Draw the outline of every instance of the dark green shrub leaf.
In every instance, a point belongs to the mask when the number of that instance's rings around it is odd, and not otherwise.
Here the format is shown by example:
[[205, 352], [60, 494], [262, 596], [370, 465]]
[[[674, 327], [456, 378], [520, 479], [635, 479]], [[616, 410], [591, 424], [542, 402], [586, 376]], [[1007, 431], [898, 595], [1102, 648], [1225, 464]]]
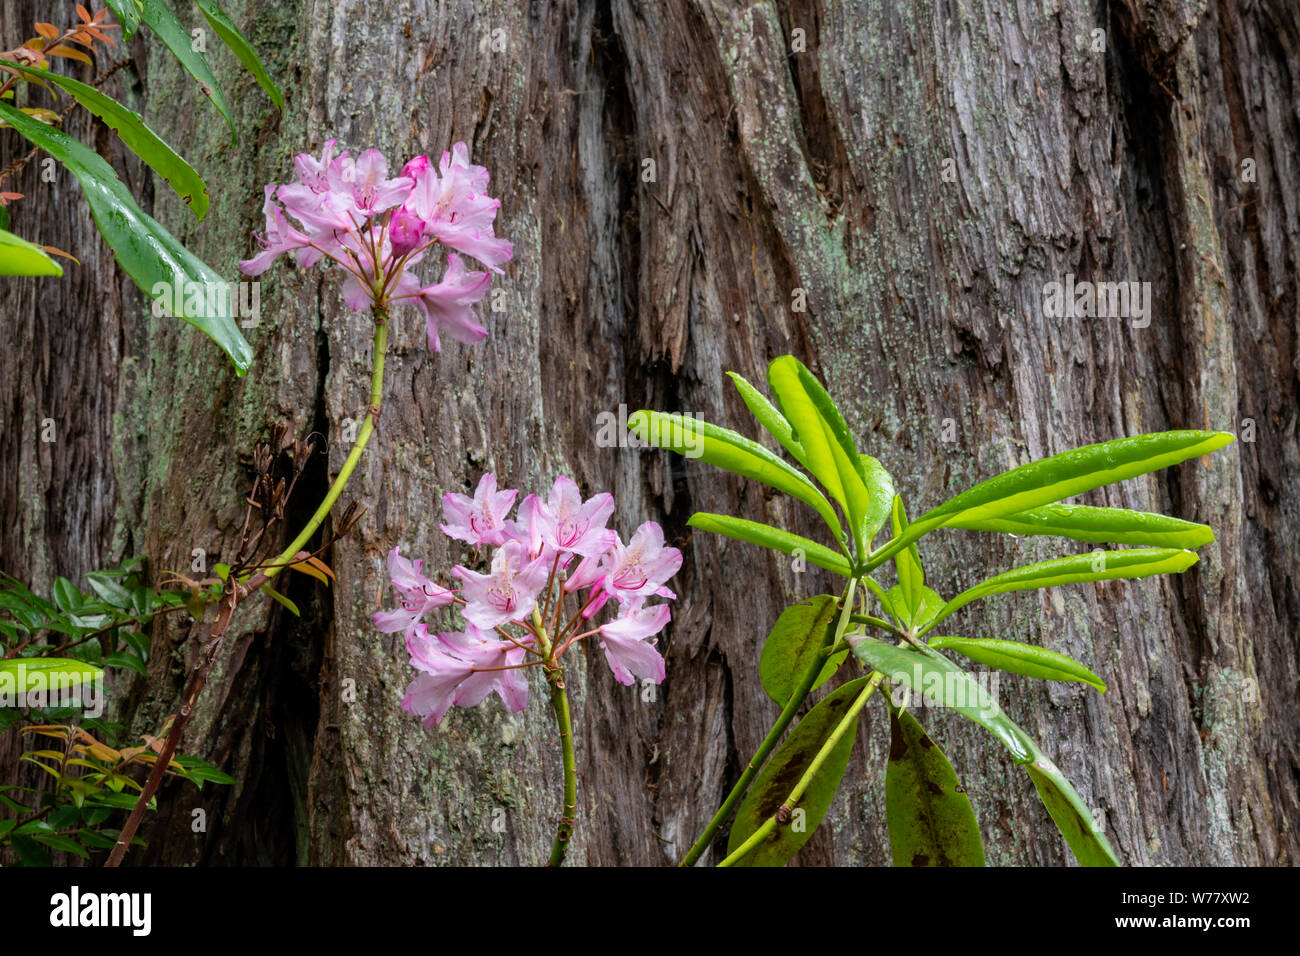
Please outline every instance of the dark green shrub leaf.
[[[842, 686], [810, 710], [761, 771], [737, 813], [729, 838], [728, 853], [734, 852], [768, 819], [776, 813], [866, 685], [868, 678], [860, 678]], [[845, 771], [856, 734], [856, 723], [839, 740], [797, 806], [789, 822], [778, 824], [767, 837], [735, 865], [740, 866], [783, 866], [802, 848], [826, 814]]]
[[[829, 595], [819, 595], [788, 608], [782, 613], [764, 643], [759, 666], [761, 682], [769, 697], [784, 708], [823, 645], [828, 627], [833, 627], [837, 609], [837, 599]], [[834, 674], [847, 655], [845, 651], [828, 660], [810, 689], [819, 687]]]
[[892, 737], [886, 776], [886, 806], [892, 856], [895, 866], [910, 867], [943, 866], [984, 866], [985, 860], [982, 839], [970, 800], [947, 758], [910, 713], [905, 710], [890, 714]]

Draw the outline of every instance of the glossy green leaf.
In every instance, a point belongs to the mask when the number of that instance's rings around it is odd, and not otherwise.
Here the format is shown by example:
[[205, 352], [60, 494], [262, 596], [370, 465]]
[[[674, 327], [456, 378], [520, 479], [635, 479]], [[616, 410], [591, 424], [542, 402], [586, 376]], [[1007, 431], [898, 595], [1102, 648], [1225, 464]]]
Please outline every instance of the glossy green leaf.
[[865, 544], [863, 529], [870, 506], [870, 497], [860, 474], [858, 454], [841, 414], [816, 378], [795, 357], [786, 355], [772, 361], [768, 371], [769, 384], [806, 455], [806, 466], [846, 511], [855, 544]]
[[62, 132], [39, 123], [7, 105], [0, 103], [0, 117], [9, 121], [22, 135], [61, 162], [79, 180], [98, 228], [124, 270], [149, 297], [163, 299], [170, 309], [172, 297], [182, 299], [180, 317], [210, 336], [231, 358], [239, 375], [245, 374], [251, 360], [251, 349], [239, 331], [230, 296], [221, 296], [225, 306], [213, 315], [192, 311], [188, 296], [172, 296], [155, 290], [211, 289], [224, 284], [214, 271], [190, 252], [158, 223], [142, 211], [109, 165], [94, 152]]
[[130, 40], [139, 27], [141, 11], [140, 0], [105, 0], [106, 4], [122, 28], [122, 35], [125, 40]]
[[930, 639], [928, 643], [933, 648], [954, 650], [979, 663], [1008, 672], [1040, 679], [1083, 682], [1093, 686], [1103, 693], [1108, 689], [1104, 681], [1090, 670], [1068, 656], [1045, 648], [1019, 642], [996, 639], [977, 639], [954, 636], [938, 636]]
[[75, 687], [102, 677], [102, 668], [76, 659], [45, 657], [0, 659], [0, 688], [5, 695], [30, 693], [34, 691], [53, 690]]
[[1040, 562], [996, 575], [959, 594], [947, 603], [927, 627], [926, 632], [958, 609], [975, 600], [999, 593], [1045, 588], [1064, 584], [1147, 577], [1159, 574], [1182, 572], [1197, 562], [1198, 556], [1193, 552], [1181, 549], [1157, 548], [1132, 548], [1134, 549], [1101, 551]]
[[[736, 814], [728, 841], [728, 853], [732, 853], [776, 813], [866, 685], [867, 678], [859, 678], [840, 687], [810, 710], [764, 766]], [[768, 836], [735, 865], [740, 866], [782, 866], [790, 860], [808, 840], [827, 812], [844, 774], [856, 734], [856, 722], [837, 742], [798, 804], [789, 822], [777, 825]]]
[[970, 799], [945, 755], [908, 711], [890, 711], [891, 742], [886, 775], [886, 810], [892, 857], [895, 867], [979, 867], [985, 864], [983, 844]]
[[979, 519], [963, 518], [948, 522], [947, 526], [1020, 535], [1051, 535], [1089, 542], [1193, 549], [1214, 541], [1214, 531], [1208, 526], [1169, 516], [1125, 509], [1062, 504], [1052, 504], [995, 518]]
[[236, 25], [214, 0], [195, 0], [198, 6], [213, 29], [249, 71], [272, 100], [281, 113], [284, 109], [283, 96], [277, 84], [272, 80], [254, 49]]
[[164, 0], [140, 0], [141, 19], [163, 42], [186, 70], [199, 84], [202, 91], [211, 101], [226, 120], [231, 130], [232, 142], [236, 140], [234, 124], [228, 104], [212, 71], [203, 55], [194, 49], [193, 38]]
[[773, 487], [813, 507], [828, 525], [837, 540], [843, 537], [842, 528], [831, 504], [808, 478], [763, 446], [730, 430], [678, 414], [641, 410], [629, 417], [628, 428], [646, 443], [673, 451], [686, 457], [694, 458]]
[[105, 601], [114, 607], [122, 609], [129, 609], [132, 605], [132, 594], [114, 579], [111, 575], [100, 572], [91, 572], [86, 575], [86, 580], [94, 591]]
[[140, 657], [133, 653], [122, 651], [106, 655], [101, 662], [107, 667], [122, 667], [130, 670], [144, 677], [149, 676], [145, 663]]
[[806, 454], [801, 444], [794, 438], [792, 429], [789, 423], [777, 408], [749, 382], [737, 373], [728, 372], [744, 402], [751, 412], [763, 427], [798, 461], [807, 468]]
[[967, 673], [943, 655], [928, 647], [915, 645], [906, 647], [862, 636], [851, 641], [855, 655], [866, 665], [923, 697], [932, 705], [950, 708], [985, 728], [1008, 749], [1016, 763], [1026, 766], [1050, 814], [1080, 863], [1086, 866], [1119, 866], [1118, 860], [1104, 834], [1075, 790], [1030, 737], [1006, 716], [989, 693]]
[[[761, 683], [771, 699], [780, 706], [784, 707], [825, 643], [828, 628], [834, 628], [838, 602], [834, 596], [820, 595], [789, 607], [781, 614], [764, 643], [759, 665]], [[833, 675], [847, 655], [847, 651], [837, 653], [826, 663], [810, 689], [817, 689]]]
[[1225, 432], [1182, 430], [1148, 434], [1082, 447], [1021, 466], [976, 485], [914, 521], [906, 534], [887, 543], [872, 555], [867, 569], [876, 567], [906, 545], [938, 527], [986, 520], [1022, 512], [1094, 489], [1211, 453], [1232, 441], [1234, 436]]
[[945, 605], [943, 598], [930, 588], [922, 586], [920, 590], [920, 598], [915, 608], [910, 605], [900, 584], [889, 589], [881, 600], [883, 609], [895, 618], [901, 628], [917, 630], [924, 627], [938, 615]]
[[0, 227], [0, 275], [15, 276], [50, 276], [61, 277], [63, 273], [62, 267], [50, 256], [39, 247], [11, 233]]
[[876, 535], [889, 517], [895, 494], [895, 490], [892, 477], [879, 461], [870, 455], [859, 455], [859, 472], [864, 482], [870, 503], [863, 520], [863, 538], [868, 542]]
[[694, 515], [688, 520], [688, 526], [725, 535], [789, 554], [802, 557], [808, 562], [846, 577], [851, 575], [852, 567], [845, 556], [809, 539], [763, 524], [733, 517], [701, 512]]
[[208, 208], [209, 200], [206, 184], [193, 168], [143, 122], [139, 115], [91, 86], [54, 72], [13, 64], [14, 68], [28, 75], [42, 76], [70, 93], [86, 109], [103, 120], [121, 139], [124, 144], [156, 171], [187, 204], [197, 219], [202, 220]]
[[39, 833], [32, 836], [35, 841], [53, 849], [71, 853], [89, 859], [89, 854], [81, 844], [67, 836], [55, 833]]
[[75, 612], [83, 605], [83, 597], [79, 590], [65, 577], [56, 577], [52, 590], [52, 594], [58, 607], [64, 612]]
[[[896, 555], [894, 560], [907, 618], [911, 619], [921, 602], [924, 585], [924, 573], [919, 557], [919, 552], [915, 544], [911, 544]], [[901, 497], [895, 495], [892, 501], [891, 518], [892, 531], [895, 537], [901, 537], [907, 530], [908, 522]]]

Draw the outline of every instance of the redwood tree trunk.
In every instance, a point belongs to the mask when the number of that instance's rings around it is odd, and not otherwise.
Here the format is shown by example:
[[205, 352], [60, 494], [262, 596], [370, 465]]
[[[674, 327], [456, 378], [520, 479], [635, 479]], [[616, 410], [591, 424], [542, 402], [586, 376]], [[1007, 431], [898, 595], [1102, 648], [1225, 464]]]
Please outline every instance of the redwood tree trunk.
[[[559, 810], [560, 761], [540, 683], [525, 713], [458, 709], [433, 733], [399, 708], [409, 669], [399, 640], [375, 632], [369, 617], [390, 598], [382, 557], [394, 544], [444, 570], [460, 558], [438, 531], [440, 497], [493, 468], [506, 486], [542, 492], [559, 470], [616, 497], [620, 531], [654, 517], [686, 555], [667, 647], [668, 679], [653, 695], [618, 686], [597, 656], [571, 666], [580, 780], [575, 862], [661, 865], [681, 858], [777, 715], [756, 679], [760, 643], [784, 606], [836, 584], [753, 547], [685, 528], [693, 510], [731, 512], [815, 535], [809, 516], [711, 468], [656, 452], [600, 447], [598, 414], [626, 406], [688, 411], [754, 436], [758, 432], [722, 371], [760, 381], [769, 358], [792, 351], [824, 377], [864, 449], [881, 459], [915, 512], [1009, 466], [1090, 442], [1168, 428], [1224, 428], [1243, 439], [1216, 455], [1088, 496], [1088, 502], [1160, 511], [1213, 525], [1218, 538], [1184, 576], [1000, 596], [960, 617], [963, 634], [1033, 641], [1071, 654], [1107, 678], [1109, 693], [1003, 676], [1000, 703], [1042, 743], [1100, 815], [1117, 853], [1128, 865], [1294, 863], [1300, 762], [1297, 434], [1300, 304], [1300, 9], [1292, 0], [932, 3], [702, 0], [388, 5], [305, 2], [226, 4], [284, 85], [289, 109], [280, 118], [228, 53], [214, 57], [238, 116], [239, 144], [160, 45], [133, 41], [134, 63], [111, 81], [209, 178], [213, 208], [198, 225], [91, 121], [76, 119], [162, 219], [229, 277], [252, 248], [265, 182], [289, 178], [292, 156], [332, 137], [400, 159], [465, 140], [503, 200], [498, 232], [516, 243], [486, 344], [428, 353], [415, 315], [398, 313], [380, 428], [347, 492], [370, 511], [327, 557], [338, 583], [293, 582], [303, 619], [251, 600], [240, 612], [183, 747], [216, 761], [240, 781], [236, 787], [166, 787], [137, 863], [530, 864], [544, 860]], [[192, 327], [158, 317], [115, 270], [69, 174], [43, 185], [35, 163], [22, 174], [15, 227], [81, 257], [62, 280], [3, 281], [0, 302], [9, 348], [0, 353], [0, 568], [41, 586], [144, 552], [154, 573], [187, 568], [200, 547], [210, 566], [236, 545], [253, 447], [276, 421], [326, 438], [296, 505], [304, 518], [348, 451], [343, 435], [367, 405], [370, 322], [344, 309], [336, 275], [278, 265], [263, 278], [255, 367], [243, 380]], [[992, 864], [1062, 864], [1070, 857], [1025, 776], [975, 727], [926, 715], [975, 802]], [[889, 859], [882, 790], [888, 723], [870, 707], [843, 788], [799, 864], [885, 865]], [[922, 542], [932, 586], [950, 594], [997, 570], [1076, 550], [1057, 541], [942, 532]], [[173, 620], [155, 627], [149, 679], [117, 687], [122, 716], [138, 731], [154, 730], [173, 709], [202, 632]], [[1151, 283], [1151, 322], [1045, 316], [1044, 286], [1066, 278]], [[0, 32], [13, 41], [48, 4], [3, 0]], [[0, 131], [0, 165], [23, 148]], [[39, 440], [44, 419], [55, 419], [57, 442]]]

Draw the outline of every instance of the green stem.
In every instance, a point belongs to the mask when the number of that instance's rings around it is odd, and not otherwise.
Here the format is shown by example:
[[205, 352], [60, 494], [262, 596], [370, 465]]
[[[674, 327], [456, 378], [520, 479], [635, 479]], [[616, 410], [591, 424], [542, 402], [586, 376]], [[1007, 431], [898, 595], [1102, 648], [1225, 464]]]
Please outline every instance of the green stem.
[[356, 440], [340, 471], [314, 514], [297, 536], [276, 559], [268, 563], [264, 572], [267, 578], [274, 577], [282, 568], [290, 564], [318, 529], [338, 499], [361, 458], [367, 443], [374, 431], [382, 400], [388, 326], [387, 309], [377, 307], [372, 310], [375, 324], [373, 343], [373, 364], [369, 405]]
[[683, 867], [693, 866], [703, 854], [744, 795], [752, 781], [776, 746], [803, 703], [824, 666], [829, 648], [839, 641], [848, 626], [857, 580], [850, 578], [843, 597], [843, 606], [833, 639], [825, 640], [771, 729], [721, 806], [679, 865]]
[[557, 666], [547, 674], [551, 685], [551, 703], [555, 714], [561, 742], [564, 770], [564, 804], [548, 866], [559, 866], [563, 863], [576, 821], [576, 768], [569, 703], [563, 678], [563, 670]]
[[[788, 811], [793, 810], [841, 739], [853, 725], [863, 707], [878, 687], [883, 675], [874, 671], [868, 684], [859, 694], [849, 709], [822, 746], [782, 805]], [[732, 853], [719, 863], [718, 867], [730, 867], [741, 860], [769, 835], [779, 823], [775, 815], [766, 819], [762, 825]]]

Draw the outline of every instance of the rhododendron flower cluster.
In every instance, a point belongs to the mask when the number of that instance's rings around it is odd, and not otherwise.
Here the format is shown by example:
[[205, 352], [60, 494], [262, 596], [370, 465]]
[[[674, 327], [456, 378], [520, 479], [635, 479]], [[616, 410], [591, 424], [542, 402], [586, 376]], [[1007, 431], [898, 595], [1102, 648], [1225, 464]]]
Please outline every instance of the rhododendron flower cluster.
[[[494, 691], [510, 711], [523, 709], [529, 696], [524, 669], [541, 665], [554, 682], [562, 653], [582, 638], [595, 637], [617, 681], [629, 686], [638, 678], [659, 683], [665, 678], [664, 658], [653, 640], [671, 619], [670, 606], [651, 599], [676, 597], [666, 584], [682, 565], [681, 551], [665, 545], [662, 529], [653, 521], [640, 525], [626, 544], [615, 530], [606, 527], [615, 510], [613, 496], [604, 492], [584, 501], [575, 481], [559, 475], [545, 500], [531, 494], [521, 502], [514, 519], [507, 517], [519, 493], [498, 489], [495, 474], [484, 473], [473, 496], [445, 494], [443, 533], [477, 549], [494, 548], [484, 571], [457, 565], [450, 571], [460, 588], [447, 588], [423, 576], [421, 561], [404, 558], [396, 546], [388, 555], [388, 568], [400, 605], [374, 615], [375, 626], [384, 633], [403, 632], [413, 667], [419, 672], [406, 691], [402, 707], [423, 717], [425, 726], [437, 725], [451, 705], [474, 706]], [[452, 604], [459, 605], [465, 626], [459, 631], [430, 630], [429, 615]], [[590, 621], [612, 601], [615, 609], [606, 622], [593, 627]]]
[[[281, 253], [291, 252], [300, 267], [308, 268], [327, 257], [349, 273], [341, 288], [347, 306], [355, 310], [405, 305], [416, 305], [425, 317], [430, 348], [440, 350], [440, 334], [473, 345], [488, 335], [471, 308], [486, 295], [490, 282], [489, 273], [468, 270], [460, 254], [469, 255], [497, 274], [514, 253], [510, 241], [494, 237], [493, 222], [501, 202], [487, 195], [489, 175], [485, 168], [470, 164], [464, 142], [443, 153], [437, 169], [423, 154], [407, 162], [396, 177], [389, 178], [388, 162], [380, 150], [368, 149], [354, 159], [345, 151], [335, 156], [336, 141], [329, 140], [319, 159], [306, 153], [294, 158], [298, 182], [265, 186], [265, 232], [259, 237], [262, 252], [238, 264], [246, 275], [261, 275]], [[434, 245], [447, 248], [447, 267], [440, 282], [426, 285], [412, 270]]]

